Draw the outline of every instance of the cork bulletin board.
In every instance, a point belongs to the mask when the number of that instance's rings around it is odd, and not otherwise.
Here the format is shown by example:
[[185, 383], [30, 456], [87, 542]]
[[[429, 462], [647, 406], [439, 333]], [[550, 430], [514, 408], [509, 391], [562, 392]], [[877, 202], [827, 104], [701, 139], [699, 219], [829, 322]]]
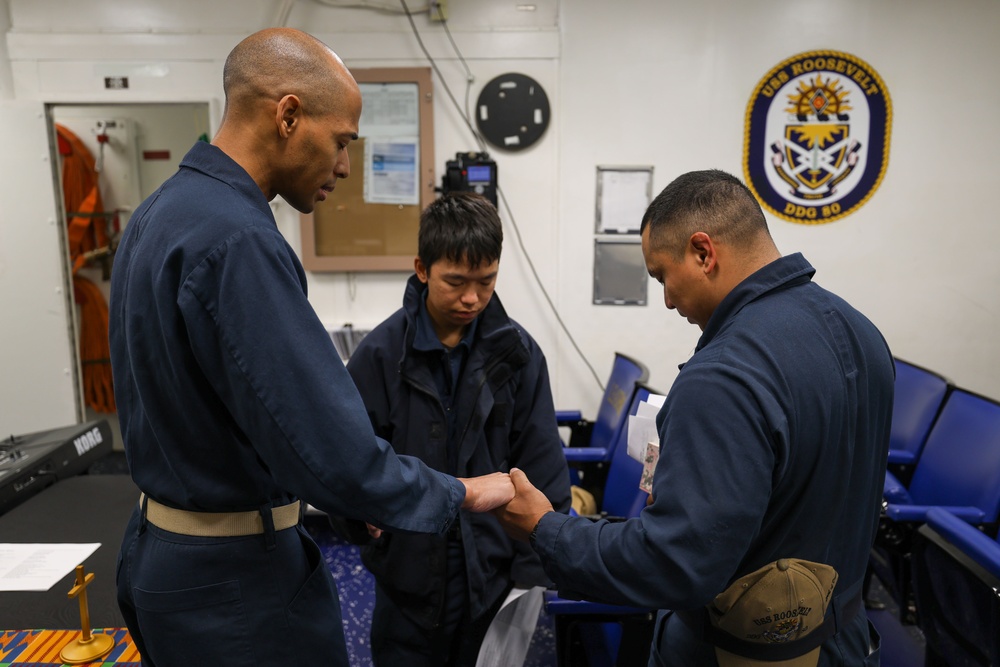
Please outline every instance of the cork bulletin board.
[[326, 201], [318, 203], [313, 213], [301, 215], [302, 261], [306, 270], [323, 272], [412, 271], [417, 249], [417, 235], [420, 213], [435, 197], [433, 103], [430, 68], [380, 68], [351, 70], [362, 90], [363, 108], [359, 128], [359, 139], [348, 146], [351, 171], [349, 178], [338, 180], [336, 190]]

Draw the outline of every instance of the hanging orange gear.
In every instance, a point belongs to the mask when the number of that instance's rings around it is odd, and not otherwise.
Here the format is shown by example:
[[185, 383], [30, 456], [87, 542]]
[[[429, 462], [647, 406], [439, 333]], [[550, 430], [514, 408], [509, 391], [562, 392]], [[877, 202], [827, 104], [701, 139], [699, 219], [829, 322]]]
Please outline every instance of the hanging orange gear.
[[108, 307], [100, 289], [91, 281], [76, 274], [73, 279], [75, 300], [80, 305], [80, 319], [81, 325], [80, 348], [84, 397], [86, 403], [98, 412], [111, 413], [116, 411], [111, 373], [108, 334]]
[[63, 126], [56, 124], [59, 149], [62, 161], [64, 205], [68, 220], [68, 243], [73, 275], [74, 297], [80, 308], [80, 350], [85, 402], [97, 412], [115, 412], [108, 334], [108, 307], [101, 291], [93, 282], [77, 273], [87, 262], [87, 254], [101, 248], [108, 248], [109, 242], [105, 225], [95, 223], [104, 219], [101, 215], [104, 211], [94, 159], [89, 150], [76, 135]]

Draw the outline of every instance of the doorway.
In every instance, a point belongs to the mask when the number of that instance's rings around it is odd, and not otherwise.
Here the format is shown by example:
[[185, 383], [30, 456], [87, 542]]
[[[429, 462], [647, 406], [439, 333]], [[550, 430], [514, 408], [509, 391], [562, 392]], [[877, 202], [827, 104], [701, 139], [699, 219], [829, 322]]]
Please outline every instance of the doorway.
[[[73, 356], [76, 360], [77, 389], [80, 417], [84, 421], [107, 419], [114, 435], [114, 449], [123, 450], [121, 432], [116, 414], [106, 401], [94, 400], [91, 384], [110, 377], [110, 360], [87, 358], [81, 351], [81, 339], [86, 349], [99, 327], [92, 304], [87, 299], [109, 301], [115, 246], [133, 211], [166, 180], [175, 172], [182, 158], [196, 141], [210, 139], [209, 103], [106, 104], [56, 104], [49, 107], [49, 117], [54, 125], [74, 135], [93, 157], [101, 203], [101, 211], [85, 212], [91, 225], [101, 225], [100, 232], [95, 238], [107, 239], [86, 253], [85, 263], [75, 273], [82, 279], [79, 284], [88, 286], [82, 298], [79, 289], [71, 311]], [[74, 266], [69, 254], [64, 251], [65, 273], [72, 280]], [[81, 211], [63, 211], [62, 229], [67, 230], [67, 221]], [[61, 161], [56, 196], [57, 201], [63, 201]]]

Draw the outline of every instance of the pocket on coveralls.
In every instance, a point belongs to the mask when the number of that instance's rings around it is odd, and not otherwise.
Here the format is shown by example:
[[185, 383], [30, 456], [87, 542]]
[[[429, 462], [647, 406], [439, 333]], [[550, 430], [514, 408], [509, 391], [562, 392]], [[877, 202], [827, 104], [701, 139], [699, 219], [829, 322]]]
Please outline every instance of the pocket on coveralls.
[[881, 640], [880, 635], [869, 619], [868, 623], [869, 633], [869, 654], [866, 658], [863, 664], [867, 667], [877, 667], [880, 663], [880, 652]]
[[296, 657], [305, 661], [307, 653], [315, 662], [305, 662], [302, 664], [338, 664], [336, 657], [342, 656], [346, 662], [346, 648], [341, 622], [341, 613], [337, 591], [328, 567], [319, 548], [312, 539], [303, 536], [302, 541], [311, 570], [309, 574], [287, 607], [287, 615], [290, 631], [298, 647]]
[[245, 664], [253, 663], [239, 582], [232, 580], [199, 587], [169, 591], [150, 591], [139, 588], [133, 589], [136, 612], [150, 660], [158, 664], [239, 664], [242, 656]]

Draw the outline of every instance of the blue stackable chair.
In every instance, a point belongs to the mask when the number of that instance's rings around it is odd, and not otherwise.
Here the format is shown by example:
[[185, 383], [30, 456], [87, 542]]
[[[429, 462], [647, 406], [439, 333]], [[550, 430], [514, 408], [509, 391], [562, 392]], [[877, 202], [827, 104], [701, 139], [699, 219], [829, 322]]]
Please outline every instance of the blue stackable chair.
[[[891, 478], [901, 485], [908, 483], [931, 430], [953, 386], [951, 382], [940, 374], [899, 358], [894, 358], [895, 370], [894, 397], [887, 465], [888, 472], [892, 474]], [[870, 595], [871, 581], [876, 568], [869, 566], [865, 578], [864, 593], [868, 609], [883, 609], [885, 605]], [[889, 566], [883, 566], [883, 575]]]
[[566, 444], [572, 448], [592, 447], [605, 448], [614, 441], [627, 413], [628, 402], [637, 383], [649, 381], [649, 369], [641, 362], [616, 351], [611, 372], [600, 404], [594, 420], [584, 420], [581, 410], [556, 410], [557, 425], [570, 428], [570, 438]]
[[953, 385], [948, 379], [935, 372], [900, 359], [895, 358], [895, 388], [888, 457], [888, 469], [902, 482], [908, 482], [925, 444], [931, 429]]
[[605, 483], [608, 466], [613, 454], [613, 448], [627, 421], [629, 400], [637, 383], [647, 382], [649, 375], [648, 368], [641, 362], [616, 351], [611, 372], [595, 420], [585, 420], [579, 410], [556, 410], [557, 425], [570, 428], [570, 436], [564, 449], [570, 469], [571, 483], [582, 487], [594, 495], [598, 500]]
[[1000, 515], [1000, 402], [956, 387], [949, 394], [933, 426], [908, 484], [903, 483], [891, 473], [887, 473], [884, 489], [883, 515], [870, 562], [874, 571], [900, 605], [908, 620], [912, 620], [914, 602], [911, 597], [909, 562], [913, 535], [932, 507], [942, 507], [967, 523], [978, 526], [995, 536]]
[[942, 506], [970, 524], [996, 524], [1000, 515], [1000, 402], [960, 388], [954, 388], [950, 394], [928, 437], [909, 483], [905, 485], [891, 474], [887, 474], [884, 489], [887, 517], [894, 521], [924, 522], [927, 510], [933, 506]]
[[[606, 659], [613, 662], [615, 654], [619, 665], [646, 665], [656, 610], [596, 603], [561, 598], [556, 591], [545, 591], [545, 611], [555, 619], [557, 664], [561, 667], [588, 664], [582, 655], [589, 649], [593, 664], [599, 662], [594, 646], [599, 644], [600, 652], [608, 654]], [[647, 501], [648, 494], [638, 488], [643, 466], [627, 454], [627, 427], [619, 430], [612, 452], [598, 514], [590, 519], [620, 521], [638, 516]], [[655, 392], [642, 382], [637, 382], [627, 409], [623, 411], [625, 416], [636, 414], [639, 404]], [[578, 631], [582, 626], [591, 631], [582, 636]]]
[[946, 510], [932, 507], [927, 513], [927, 523], [919, 529], [912, 557], [913, 583], [918, 623], [924, 634], [927, 667], [942, 665], [1000, 665], [1000, 543]]

